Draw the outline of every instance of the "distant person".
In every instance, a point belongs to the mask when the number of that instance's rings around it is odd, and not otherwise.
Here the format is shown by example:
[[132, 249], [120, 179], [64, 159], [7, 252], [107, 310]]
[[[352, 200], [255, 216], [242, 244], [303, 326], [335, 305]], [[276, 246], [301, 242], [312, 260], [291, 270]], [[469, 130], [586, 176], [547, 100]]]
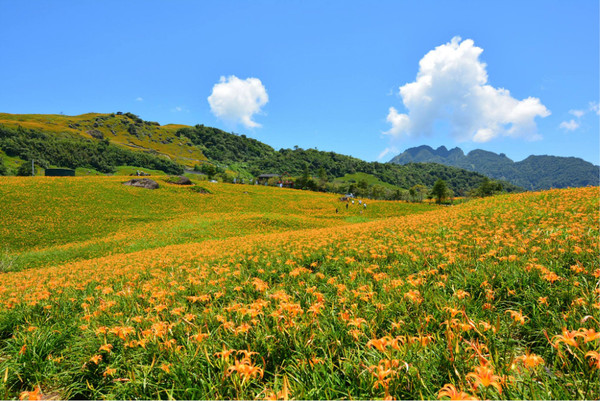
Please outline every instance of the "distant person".
[[348, 201], [345, 206], [348, 211], [349, 205]]
[[358, 202], [360, 206], [362, 204], [362, 200], [360, 200]]
[[366, 209], [367, 205], [366, 203], [367, 202], [363, 203], [363, 209]]
[[339, 213], [338, 208], [336, 208], [336, 214]]
[[352, 200], [352, 204], [354, 205], [354, 200]]

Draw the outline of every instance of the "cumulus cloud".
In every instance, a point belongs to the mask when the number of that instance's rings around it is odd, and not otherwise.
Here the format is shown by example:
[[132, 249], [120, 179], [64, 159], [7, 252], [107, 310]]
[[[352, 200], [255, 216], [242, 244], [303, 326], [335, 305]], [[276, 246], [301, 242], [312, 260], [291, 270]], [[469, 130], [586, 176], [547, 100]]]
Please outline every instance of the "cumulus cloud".
[[594, 112], [598, 115], [600, 115], [600, 105], [596, 102], [589, 102], [590, 110]]
[[576, 130], [579, 126], [579, 123], [572, 119], [569, 121], [563, 121], [558, 127], [567, 131], [572, 131]]
[[428, 135], [432, 133], [436, 121], [444, 121], [448, 123], [453, 137], [460, 141], [487, 142], [499, 136], [508, 136], [534, 140], [542, 138], [537, 132], [536, 117], [546, 117], [551, 113], [537, 98], [531, 97], [521, 100], [514, 99], [508, 90], [503, 88], [495, 88], [487, 84], [488, 78], [485, 64], [478, 59], [484, 49], [474, 46], [473, 40], [469, 39], [462, 41], [460, 37], [454, 37], [451, 41], [428, 52], [419, 62], [419, 69], [416, 80], [400, 87], [399, 92], [408, 114], [401, 113], [395, 108], [391, 106], [386, 119], [392, 126], [385, 134], [395, 137]]
[[242, 80], [233, 75], [228, 77], [221, 77], [219, 82], [213, 86], [212, 94], [208, 98], [212, 113], [217, 117], [230, 122], [240, 123], [249, 128], [262, 126], [252, 119], [254, 115], [261, 112], [261, 108], [268, 102], [268, 96], [266, 90], [259, 78], [249, 78]]

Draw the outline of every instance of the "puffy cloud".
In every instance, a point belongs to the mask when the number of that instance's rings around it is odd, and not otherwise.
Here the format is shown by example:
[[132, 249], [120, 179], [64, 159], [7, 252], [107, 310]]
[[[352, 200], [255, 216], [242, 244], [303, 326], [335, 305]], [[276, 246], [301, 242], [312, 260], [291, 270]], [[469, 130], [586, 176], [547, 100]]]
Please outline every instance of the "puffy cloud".
[[570, 114], [578, 118], [581, 118], [585, 113], [585, 111], [583, 110], [569, 110], [569, 114]]
[[596, 102], [589, 102], [590, 110], [595, 112], [598, 115], [600, 115], [600, 105]]
[[474, 46], [473, 40], [467, 39], [461, 42], [461, 38], [455, 36], [451, 41], [428, 52], [419, 62], [419, 69], [416, 80], [400, 87], [399, 93], [409, 114], [401, 114], [393, 106], [389, 110], [387, 121], [392, 124], [390, 130], [384, 133], [394, 137], [428, 135], [432, 133], [435, 121], [448, 121], [451, 133], [457, 140], [464, 141], [487, 142], [499, 136], [517, 137], [533, 140], [542, 138], [537, 132], [536, 117], [546, 117], [551, 113], [537, 98], [531, 97], [521, 100], [514, 99], [508, 90], [487, 85], [488, 77], [485, 64], [478, 59], [484, 49]]
[[563, 121], [559, 126], [559, 128], [561, 128], [567, 131], [572, 131], [576, 130], [579, 126], [579, 123], [572, 119], [569, 121]]
[[213, 86], [212, 94], [208, 98], [212, 113], [217, 117], [235, 123], [240, 123], [249, 128], [260, 127], [261, 125], [252, 120], [253, 116], [261, 111], [261, 109], [268, 101], [268, 96], [266, 90], [259, 78], [249, 78], [242, 80], [233, 75], [226, 78], [222, 76], [219, 82]]

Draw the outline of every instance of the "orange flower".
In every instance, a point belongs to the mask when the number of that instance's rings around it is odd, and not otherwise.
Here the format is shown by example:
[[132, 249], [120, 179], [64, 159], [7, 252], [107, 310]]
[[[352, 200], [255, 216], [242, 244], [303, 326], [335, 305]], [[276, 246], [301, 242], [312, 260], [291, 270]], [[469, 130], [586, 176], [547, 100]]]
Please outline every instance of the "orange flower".
[[451, 400], [478, 400], [478, 398], [468, 393], [456, 389], [454, 385], [448, 383], [442, 387], [438, 393], [438, 399], [442, 399], [443, 397], [447, 397]]
[[590, 351], [585, 354], [585, 357], [590, 359], [589, 363], [592, 368], [596, 369], [600, 369], [600, 353], [597, 351]]
[[494, 374], [492, 369], [487, 365], [481, 365], [476, 367], [474, 372], [472, 372], [466, 375], [466, 379], [474, 381], [473, 382], [474, 389], [480, 386], [487, 387], [492, 387], [496, 389], [501, 395], [502, 391], [501, 382], [501, 377]]
[[581, 337], [585, 338], [584, 339], [585, 344], [586, 343], [600, 339], [600, 333], [596, 332], [594, 328], [590, 329], [581, 328], [580, 327], [579, 332], [581, 332]]
[[418, 304], [422, 303], [423, 299], [420, 292], [417, 290], [409, 290], [404, 294], [404, 298], [406, 298], [415, 303]]
[[90, 361], [97, 365], [98, 365], [101, 360], [103, 359], [102, 356], [102, 355], [97, 354], [90, 358]]
[[40, 387], [39, 386], [33, 391], [25, 391], [20, 394], [19, 399], [20, 400], [40, 400], [42, 399], [42, 395]]
[[240, 359], [242, 360], [235, 359], [234, 365], [228, 368], [228, 375], [234, 372], [236, 372], [243, 378], [243, 382], [250, 378], [253, 378], [259, 375], [262, 379], [264, 373], [262, 368], [256, 366], [251, 364], [250, 360], [246, 358]]
[[113, 351], [112, 350], [113, 346], [110, 344], [103, 344], [99, 349], [99, 351], [105, 351], [109, 353]]
[[528, 369], [532, 369], [539, 365], [544, 363], [544, 359], [539, 356], [535, 354], [529, 353], [529, 351], [528, 350], [525, 354], [520, 356], [515, 359], [516, 362], [520, 362]]
[[579, 331], [570, 331], [563, 327], [562, 331], [562, 335], [557, 335], [553, 337], [555, 347], [556, 346], [561, 343], [564, 343], [571, 346], [578, 347], [577, 339], [575, 338], [583, 336]]
[[512, 310], [507, 310], [506, 313], [509, 313], [516, 323], [521, 323], [519, 324], [524, 325], [525, 323], [525, 319], [528, 319], [528, 317], [523, 315], [521, 311], [517, 312]]
[[386, 348], [391, 344], [390, 337], [386, 336], [379, 339], [375, 338], [368, 341], [367, 346], [375, 348], [381, 352], [385, 352]]
[[362, 324], [366, 324], [367, 323], [365, 319], [363, 318], [353, 318], [348, 321], [347, 325], [350, 326], [360, 327]]

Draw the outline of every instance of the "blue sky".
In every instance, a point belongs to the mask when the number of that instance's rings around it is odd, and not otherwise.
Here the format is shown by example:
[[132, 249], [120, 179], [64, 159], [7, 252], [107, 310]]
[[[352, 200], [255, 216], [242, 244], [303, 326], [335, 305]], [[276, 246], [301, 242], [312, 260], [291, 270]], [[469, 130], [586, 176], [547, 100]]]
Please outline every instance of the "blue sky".
[[478, 148], [505, 153], [516, 162], [531, 154], [574, 156], [599, 164], [599, 1], [315, 1], [0, 1], [0, 113], [75, 113], [129, 111], [158, 123], [203, 124], [254, 137], [276, 148], [297, 146], [338, 152], [369, 160], [385, 161], [407, 148], [420, 145], [460, 147], [467, 151]]

